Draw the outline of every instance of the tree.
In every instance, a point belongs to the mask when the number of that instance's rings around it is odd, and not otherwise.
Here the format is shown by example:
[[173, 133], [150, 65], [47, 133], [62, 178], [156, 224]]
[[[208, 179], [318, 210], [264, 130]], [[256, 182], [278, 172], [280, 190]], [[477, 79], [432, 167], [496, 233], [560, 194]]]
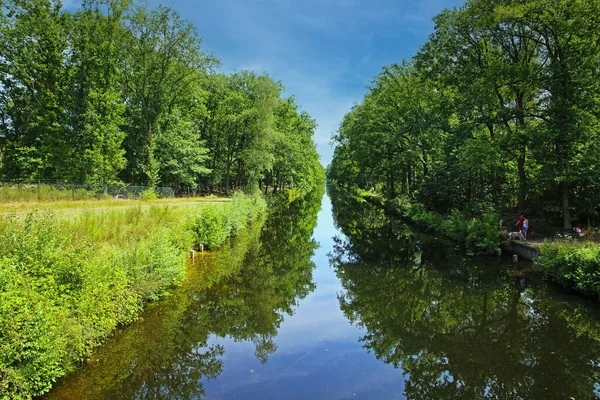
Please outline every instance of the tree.
[[155, 10], [149, 10], [143, 7], [137, 7], [128, 17], [126, 26], [130, 33], [126, 45], [128, 57], [124, 65], [125, 77], [124, 89], [127, 107], [126, 115], [128, 128], [125, 144], [128, 162], [127, 178], [135, 180], [143, 180], [154, 186], [159, 178], [160, 167], [155, 158], [156, 142], [152, 135], [160, 120], [169, 121], [169, 116], [179, 103], [193, 96], [204, 75], [216, 62], [212, 57], [204, 54], [200, 49], [201, 42], [194, 27], [190, 23], [185, 21], [174, 11], [164, 6], [160, 6]]
[[206, 141], [210, 151], [210, 159], [209, 166], [212, 170], [211, 185], [221, 183], [224, 179], [224, 188], [226, 193], [230, 192], [232, 186], [239, 188], [258, 183], [264, 172], [271, 169], [274, 161], [273, 154], [273, 117], [281, 89], [279, 85], [267, 76], [260, 76], [248, 71], [242, 71], [228, 76], [218, 75], [209, 81], [209, 97], [207, 101], [208, 115], [202, 122], [202, 138]]
[[123, 40], [126, 36], [126, 31], [122, 28], [123, 16], [129, 6], [129, 0], [90, 0], [84, 2], [81, 9], [71, 19], [70, 40], [72, 50], [67, 61], [71, 86], [69, 106], [69, 132], [71, 137], [73, 153], [73, 169], [70, 174], [74, 178], [101, 184], [107, 193], [107, 184], [116, 182], [119, 174], [126, 166], [122, 145], [126, 135], [123, 130], [125, 106], [121, 93], [122, 72], [121, 67], [124, 56]]
[[164, 184], [171, 185], [177, 193], [182, 185], [196, 189], [198, 177], [209, 174], [211, 170], [205, 167], [208, 150], [200, 139], [198, 127], [190, 120], [184, 118], [181, 111], [175, 109], [172, 113], [168, 124], [164, 124], [166, 129], [157, 132], [156, 139], [156, 159], [160, 166], [160, 181]]
[[65, 72], [62, 55], [68, 49], [63, 26], [64, 19], [60, 12], [61, 5], [60, 1], [44, 0], [26, 0], [5, 2], [1, 8], [0, 42], [2, 42], [0, 62], [0, 138], [3, 156], [3, 175], [12, 178], [24, 178], [35, 179], [43, 176], [60, 177], [65, 168], [64, 160], [70, 160], [69, 140], [63, 129], [65, 118], [63, 103], [65, 92]]

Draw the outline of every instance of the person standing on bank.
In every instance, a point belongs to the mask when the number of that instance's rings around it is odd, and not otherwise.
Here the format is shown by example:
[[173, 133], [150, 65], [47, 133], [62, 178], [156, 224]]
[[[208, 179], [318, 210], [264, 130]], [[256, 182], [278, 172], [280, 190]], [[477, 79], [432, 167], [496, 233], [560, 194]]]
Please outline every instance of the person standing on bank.
[[527, 240], [527, 234], [529, 223], [527, 218], [525, 218], [523, 219], [522, 232], [525, 240]]
[[518, 221], [515, 225], [518, 226], [519, 230], [519, 232], [522, 232], [523, 230], [523, 224], [525, 219], [523, 215], [521, 215], [520, 219]]

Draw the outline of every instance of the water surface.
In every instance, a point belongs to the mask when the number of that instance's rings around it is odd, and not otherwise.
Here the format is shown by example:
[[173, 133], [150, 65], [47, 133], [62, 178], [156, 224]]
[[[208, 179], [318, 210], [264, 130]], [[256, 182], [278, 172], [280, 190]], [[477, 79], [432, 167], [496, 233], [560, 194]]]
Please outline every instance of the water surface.
[[152, 306], [142, 320], [119, 332], [96, 351], [81, 369], [62, 381], [48, 399], [310, 399], [477, 398], [536, 399], [599, 398], [600, 327], [597, 304], [560, 291], [524, 271], [511, 267], [508, 259], [467, 257], [451, 243], [411, 231], [406, 225], [388, 220], [381, 211], [351, 201], [343, 194], [331, 192], [335, 203], [333, 210], [329, 197], [316, 195], [273, 214], [266, 222], [236, 239], [230, 248], [202, 259], [190, 269], [189, 281], [169, 298]]

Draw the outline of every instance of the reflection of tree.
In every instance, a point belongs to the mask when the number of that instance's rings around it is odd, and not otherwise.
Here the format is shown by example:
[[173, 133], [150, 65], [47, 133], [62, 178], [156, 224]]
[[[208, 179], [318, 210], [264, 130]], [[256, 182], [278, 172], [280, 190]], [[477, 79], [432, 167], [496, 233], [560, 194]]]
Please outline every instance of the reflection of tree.
[[223, 365], [221, 358], [226, 349], [219, 345], [208, 346], [209, 335], [229, 336], [236, 340], [252, 341], [256, 348], [255, 355], [263, 364], [277, 348], [274, 341], [285, 313], [291, 313], [295, 304], [313, 290], [312, 275], [313, 265], [311, 258], [317, 245], [311, 238], [323, 192], [315, 191], [306, 197], [293, 203], [288, 207], [277, 207], [266, 223], [262, 221], [237, 238], [230, 247], [202, 259], [190, 270], [184, 286], [169, 298], [154, 305], [144, 316], [144, 320], [119, 332], [104, 345], [98, 348], [84, 368], [68, 377], [48, 398], [95, 398], [184, 399], [199, 398], [204, 395], [203, 380], [213, 379], [220, 375]]
[[367, 332], [361, 340], [380, 360], [402, 368], [407, 375], [406, 396], [415, 399], [462, 398], [595, 398], [594, 389], [600, 376], [600, 340], [598, 320], [583, 304], [572, 299], [558, 298], [545, 284], [535, 283], [524, 289], [517, 287], [497, 260], [491, 259], [465, 261], [451, 248], [447, 251], [434, 240], [407, 233], [406, 227], [381, 219], [374, 219], [363, 203], [357, 212], [352, 211], [352, 200], [333, 194], [334, 214], [348, 240], [340, 240], [330, 257], [345, 290], [339, 297], [341, 308], [350, 321], [365, 328]]

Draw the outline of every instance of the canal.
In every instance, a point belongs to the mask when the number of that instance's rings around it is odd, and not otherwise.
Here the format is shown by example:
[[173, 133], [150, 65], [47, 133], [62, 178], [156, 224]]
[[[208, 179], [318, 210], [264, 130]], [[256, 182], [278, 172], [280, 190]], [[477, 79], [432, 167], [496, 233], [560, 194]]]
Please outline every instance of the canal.
[[80, 368], [58, 383], [47, 399], [446, 399], [496, 398], [501, 399], [591, 399], [600, 397], [600, 317], [597, 303], [559, 290], [530, 273], [527, 263], [514, 267], [506, 257], [476, 258], [440, 238], [412, 231], [408, 226], [390, 220], [379, 210], [352, 200], [332, 190], [327, 196], [313, 195], [277, 212], [219, 253], [205, 255], [191, 266], [187, 282], [167, 298], [150, 306], [143, 319], [119, 331], [96, 350]]

